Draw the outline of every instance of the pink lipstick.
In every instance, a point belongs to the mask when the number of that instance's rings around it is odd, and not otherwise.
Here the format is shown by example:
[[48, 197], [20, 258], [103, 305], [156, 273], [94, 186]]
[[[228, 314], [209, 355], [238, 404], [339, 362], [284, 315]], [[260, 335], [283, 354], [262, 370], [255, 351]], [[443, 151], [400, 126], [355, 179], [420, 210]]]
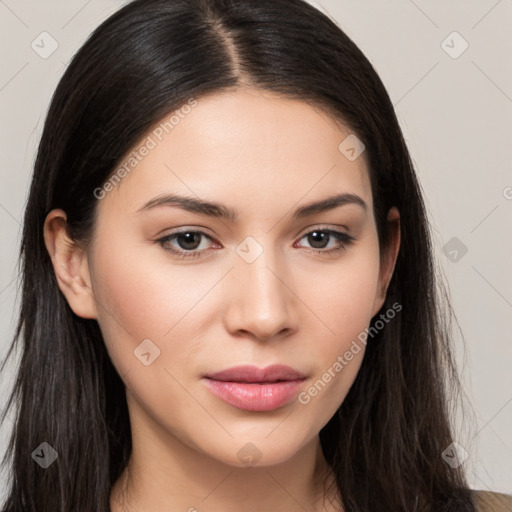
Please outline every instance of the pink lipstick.
[[284, 365], [272, 365], [262, 369], [252, 366], [239, 366], [206, 375], [204, 377], [205, 382], [212, 393], [229, 404], [240, 409], [251, 411], [271, 411], [283, 406], [296, 397], [305, 378], [304, 374]]

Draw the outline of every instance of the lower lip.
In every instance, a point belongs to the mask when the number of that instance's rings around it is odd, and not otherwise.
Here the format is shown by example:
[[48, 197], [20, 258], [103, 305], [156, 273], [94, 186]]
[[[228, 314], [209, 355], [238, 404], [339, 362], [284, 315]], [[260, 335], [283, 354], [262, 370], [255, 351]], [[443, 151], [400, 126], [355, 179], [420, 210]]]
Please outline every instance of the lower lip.
[[255, 383], [227, 382], [206, 378], [206, 383], [212, 393], [229, 404], [240, 409], [251, 411], [269, 411], [274, 410], [288, 403], [297, 396], [304, 379], [261, 384]]

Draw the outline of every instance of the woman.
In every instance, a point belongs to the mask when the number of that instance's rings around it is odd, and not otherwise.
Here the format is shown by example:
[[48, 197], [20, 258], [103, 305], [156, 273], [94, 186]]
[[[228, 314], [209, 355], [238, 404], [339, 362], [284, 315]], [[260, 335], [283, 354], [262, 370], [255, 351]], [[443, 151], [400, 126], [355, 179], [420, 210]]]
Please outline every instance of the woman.
[[370, 63], [334, 22], [301, 0], [135, 0], [106, 20], [80, 49], [58, 85], [48, 113], [37, 156], [24, 223], [22, 308], [12, 351], [20, 338], [23, 352], [18, 378], [8, 404], [20, 402], [11, 444], [12, 480], [5, 508], [11, 511], [106, 511], [215, 510], [474, 511], [510, 507], [510, 498], [496, 493], [474, 493], [468, 488], [461, 453], [451, 433], [447, 391], [458, 390], [448, 328], [439, 308], [427, 220], [415, 172], [388, 95]]

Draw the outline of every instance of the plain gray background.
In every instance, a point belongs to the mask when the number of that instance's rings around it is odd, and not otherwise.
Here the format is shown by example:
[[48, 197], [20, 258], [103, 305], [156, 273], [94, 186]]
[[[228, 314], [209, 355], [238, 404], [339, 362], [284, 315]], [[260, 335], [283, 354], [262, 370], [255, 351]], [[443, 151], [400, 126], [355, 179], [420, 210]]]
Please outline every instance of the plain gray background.
[[[329, 14], [365, 53], [380, 75], [392, 99], [423, 188], [434, 235], [435, 249], [440, 273], [445, 275], [458, 321], [465, 338], [455, 338], [457, 361], [467, 396], [475, 411], [474, 425], [466, 418], [456, 417], [461, 429], [458, 441], [470, 454], [465, 463], [471, 487], [512, 493], [512, 271], [512, 115], [512, 0], [431, 0], [324, 0], [312, 3]], [[0, 0], [1, 67], [0, 72], [1, 181], [0, 196], [1, 255], [0, 274], [0, 357], [4, 355], [12, 338], [18, 308], [15, 273], [23, 213], [35, 154], [50, 98], [69, 60], [93, 29], [124, 3], [118, 0]], [[48, 52], [51, 40], [41, 32], [48, 32], [59, 47], [45, 59], [30, 46], [44, 37]], [[16, 365], [0, 381], [0, 406], [9, 390]], [[0, 432], [0, 451], [3, 455], [12, 423], [8, 420]]]

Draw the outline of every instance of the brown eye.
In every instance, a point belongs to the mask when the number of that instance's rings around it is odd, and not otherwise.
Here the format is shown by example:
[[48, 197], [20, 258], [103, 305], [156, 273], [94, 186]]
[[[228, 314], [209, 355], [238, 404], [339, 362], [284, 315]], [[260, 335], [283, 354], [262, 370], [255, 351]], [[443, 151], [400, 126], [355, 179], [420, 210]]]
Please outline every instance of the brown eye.
[[330, 240], [332, 236], [324, 231], [314, 231], [307, 235], [308, 242], [312, 244], [313, 248], [319, 249], [324, 248]]
[[[210, 236], [204, 232], [199, 230], [185, 230], [178, 232], [172, 233], [156, 241], [165, 249], [165, 250], [174, 254], [180, 258], [196, 258], [201, 257], [202, 253], [206, 251], [206, 247], [200, 250], [196, 250], [200, 247], [202, 241], [204, 238], [212, 240]], [[176, 243], [171, 243], [172, 241], [176, 241]]]
[[180, 248], [187, 250], [192, 250], [197, 249], [200, 243], [202, 235], [196, 232], [183, 232], [185, 233], [180, 233], [175, 236], [176, 239]]
[[[316, 229], [305, 234], [301, 239], [301, 240], [306, 238], [311, 247], [312, 251], [320, 254], [322, 253], [327, 254], [339, 251], [344, 250], [355, 241], [355, 238], [347, 234], [337, 230], [327, 229]], [[326, 250], [325, 251], [332, 239], [338, 245]]]

